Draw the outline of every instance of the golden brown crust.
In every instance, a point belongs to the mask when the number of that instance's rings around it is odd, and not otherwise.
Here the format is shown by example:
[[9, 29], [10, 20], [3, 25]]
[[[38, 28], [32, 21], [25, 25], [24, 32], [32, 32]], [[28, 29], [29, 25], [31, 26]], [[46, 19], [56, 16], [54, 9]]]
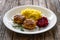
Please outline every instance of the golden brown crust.
[[31, 19], [26, 19], [23, 24], [23, 27], [30, 30], [34, 29], [36, 25], [35, 21]]
[[23, 22], [25, 19], [25, 17], [21, 15], [15, 15], [14, 18], [14, 22], [19, 24], [23, 23]]

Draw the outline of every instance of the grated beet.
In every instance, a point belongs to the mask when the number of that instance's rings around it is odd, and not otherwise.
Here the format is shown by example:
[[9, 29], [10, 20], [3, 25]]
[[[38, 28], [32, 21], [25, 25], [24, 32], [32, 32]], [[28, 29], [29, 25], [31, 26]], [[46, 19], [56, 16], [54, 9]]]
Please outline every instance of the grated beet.
[[46, 27], [48, 24], [48, 19], [45, 17], [40, 18], [42, 19], [38, 19], [37, 24], [36, 22], [37, 26], [42, 27]]

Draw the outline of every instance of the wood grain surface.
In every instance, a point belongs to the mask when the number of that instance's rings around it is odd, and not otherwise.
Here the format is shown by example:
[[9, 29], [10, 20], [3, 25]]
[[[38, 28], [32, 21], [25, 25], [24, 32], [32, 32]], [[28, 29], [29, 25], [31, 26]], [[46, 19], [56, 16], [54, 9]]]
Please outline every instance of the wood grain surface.
[[[0, 6], [0, 40], [60, 40], [60, 0], [4, 0], [6, 1], [2, 1], [4, 2], [3, 5]], [[3, 17], [6, 12], [12, 8], [17, 6], [21, 6], [22, 5], [36, 5], [45, 7], [53, 11], [57, 16], [57, 22], [55, 26], [53, 26], [55, 27], [50, 30], [44, 33], [31, 35], [19, 34], [12, 31], [6, 28], [4, 24], [3, 23]]]

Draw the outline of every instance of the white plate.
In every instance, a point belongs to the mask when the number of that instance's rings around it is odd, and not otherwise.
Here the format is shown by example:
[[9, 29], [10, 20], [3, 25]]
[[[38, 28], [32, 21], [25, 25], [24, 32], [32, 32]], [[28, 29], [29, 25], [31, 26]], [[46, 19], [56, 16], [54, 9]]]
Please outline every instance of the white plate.
[[[39, 6], [30, 5], [26, 5], [24, 6], [20, 6], [13, 8], [7, 12], [6, 12], [4, 17], [3, 18], [3, 22], [7, 28], [13, 31], [18, 33], [29, 34], [33, 34], [42, 33], [49, 30], [53, 27], [55, 26], [53, 25], [55, 25], [57, 21], [57, 17], [56, 17], [55, 13], [54, 13], [50, 10], [46, 8]], [[24, 32], [14, 28], [12, 25], [12, 20], [11, 19], [14, 15], [19, 14], [20, 14], [21, 10], [25, 9], [26, 8], [31, 8], [36, 9], [42, 11], [43, 15], [44, 15], [48, 18], [49, 22], [49, 25], [47, 27], [43, 28], [39, 29], [41, 30], [30, 32], [24, 31]]]

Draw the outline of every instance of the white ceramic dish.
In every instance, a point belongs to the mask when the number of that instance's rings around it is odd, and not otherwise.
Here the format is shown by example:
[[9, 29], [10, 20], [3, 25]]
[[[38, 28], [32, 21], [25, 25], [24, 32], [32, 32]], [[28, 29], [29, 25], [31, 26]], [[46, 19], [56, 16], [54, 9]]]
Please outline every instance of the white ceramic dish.
[[[42, 33], [49, 30], [53, 27], [54, 27], [54, 26], [56, 23], [57, 22], [57, 18], [55, 14], [50, 10], [46, 8], [38, 6], [30, 5], [26, 5], [24, 6], [20, 6], [13, 8], [7, 12], [5, 14], [3, 18], [3, 22], [7, 28], [15, 32], [25, 34], [33, 34]], [[42, 27], [39, 31], [29, 32], [24, 31], [24, 32], [14, 28], [11, 23], [12, 23], [12, 19], [11, 21], [12, 16], [17, 15], [15, 14], [20, 14], [21, 10], [22, 10], [26, 8], [31, 8], [36, 9], [42, 11], [43, 14], [47, 17], [49, 21], [49, 25], [47, 27], [43, 28]]]

